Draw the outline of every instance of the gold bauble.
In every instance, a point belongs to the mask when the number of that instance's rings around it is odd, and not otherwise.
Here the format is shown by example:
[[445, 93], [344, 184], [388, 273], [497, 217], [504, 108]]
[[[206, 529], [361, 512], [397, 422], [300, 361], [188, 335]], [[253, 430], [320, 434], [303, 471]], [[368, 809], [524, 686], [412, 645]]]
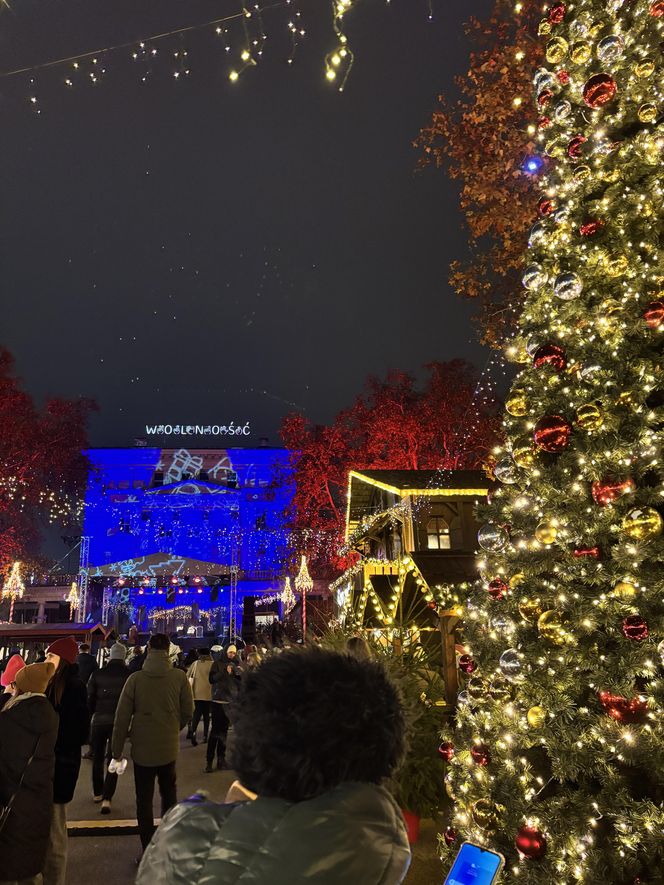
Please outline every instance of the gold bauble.
[[493, 700], [500, 701], [505, 701], [511, 698], [511, 686], [505, 678], [501, 677], [496, 677], [491, 681], [489, 688], [489, 695]]
[[531, 728], [540, 728], [545, 723], [547, 714], [545, 708], [538, 706], [532, 706], [527, 712], [527, 719], [528, 723]]
[[655, 70], [655, 63], [651, 58], [646, 58], [636, 64], [634, 71], [637, 77], [642, 78], [646, 78], [652, 75]]
[[655, 104], [649, 102], [641, 105], [638, 110], [637, 114], [639, 121], [646, 123], [652, 123], [657, 120], [658, 112]]
[[498, 828], [505, 810], [503, 806], [493, 802], [488, 799], [478, 799], [472, 807], [472, 816], [476, 824], [487, 832], [491, 832]]
[[506, 411], [511, 415], [515, 417], [522, 417], [526, 415], [528, 411], [528, 407], [526, 397], [522, 391], [515, 391], [507, 400], [505, 404]]
[[555, 645], [560, 646], [568, 644], [572, 641], [572, 637], [565, 629], [568, 619], [567, 615], [555, 609], [544, 611], [538, 620], [537, 625], [540, 635], [545, 639]]
[[522, 618], [528, 622], [534, 624], [536, 624], [543, 611], [542, 604], [539, 597], [533, 598], [523, 598], [518, 604], [518, 610]]
[[[546, 143], [544, 150], [545, 154], [553, 158], [559, 158], [563, 156], [565, 152], [565, 147], [562, 142], [557, 136]], [[552, 244], [555, 238], [550, 233], [549, 240], [550, 244]]]
[[530, 468], [535, 464], [536, 458], [536, 453], [533, 442], [528, 437], [523, 437], [515, 441], [512, 450], [512, 458], [515, 464], [526, 469]]
[[573, 62], [577, 64], [584, 64], [592, 57], [592, 47], [588, 42], [582, 41], [577, 43], [573, 44], [570, 55]]
[[555, 36], [547, 43], [545, 55], [548, 62], [552, 64], [558, 64], [564, 59], [567, 54], [569, 48], [569, 44], [563, 37]]
[[625, 254], [613, 254], [606, 264], [606, 273], [612, 278], [616, 278], [625, 274], [629, 267], [629, 260]]
[[552, 24], [547, 18], [540, 20], [538, 27], [538, 35], [547, 35], [551, 33], [552, 29]]
[[535, 538], [541, 543], [545, 545], [550, 545], [555, 542], [558, 532], [557, 526], [551, 520], [542, 520], [537, 526], [535, 530]]
[[525, 575], [522, 573], [517, 573], [510, 577], [508, 584], [510, 589], [514, 589], [522, 584], [525, 580]]
[[617, 399], [618, 405], [625, 407], [630, 407], [636, 405], [636, 399], [633, 390], [628, 390], [620, 393]]
[[661, 534], [664, 524], [661, 516], [658, 511], [650, 507], [645, 507], [633, 510], [623, 519], [622, 526], [623, 532], [630, 538], [634, 540], [645, 541], [653, 539]]
[[630, 576], [626, 576], [616, 583], [614, 587], [611, 595], [621, 599], [632, 599], [638, 592], [635, 579]]
[[583, 164], [576, 167], [573, 174], [575, 179], [578, 181], [583, 181], [588, 179], [592, 175], [592, 171], [590, 167], [584, 164]]
[[578, 408], [576, 412], [576, 423], [583, 429], [589, 431], [594, 431], [600, 429], [604, 423], [604, 413], [596, 403], [588, 403]]
[[529, 363], [531, 358], [528, 352], [525, 339], [518, 336], [513, 338], [505, 348], [505, 356], [508, 361], [512, 363], [523, 364]]

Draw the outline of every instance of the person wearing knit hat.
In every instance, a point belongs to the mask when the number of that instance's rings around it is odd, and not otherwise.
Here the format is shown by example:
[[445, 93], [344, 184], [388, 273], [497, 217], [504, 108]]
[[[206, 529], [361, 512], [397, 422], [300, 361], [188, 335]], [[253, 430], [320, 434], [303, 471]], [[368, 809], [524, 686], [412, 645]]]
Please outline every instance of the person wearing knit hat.
[[[46, 651], [47, 659], [54, 663], [56, 667], [60, 658], [70, 664], [75, 664], [79, 651], [75, 640], [72, 636], [58, 639], [49, 646]], [[58, 662], [53, 659], [56, 657], [58, 658]]]
[[13, 795], [10, 812], [0, 833], [0, 879], [15, 882], [40, 881], [51, 828], [53, 796], [54, 748], [58, 730], [58, 717], [44, 693], [54, 669], [52, 665], [37, 663], [20, 668], [15, 676], [16, 694], [0, 712], [0, 794], [4, 803]]
[[39, 694], [45, 694], [46, 689], [55, 671], [54, 667], [51, 663], [45, 662], [43, 663], [35, 663], [19, 669], [16, 675], [15, 682], [19, 696], [26, 693]]
[[87, 684], [88, 706], [92, 716], [90, 743], [92, 754], [92, 778], [93, 800], [97, 803], [101, 803], [100, 814], [109, 814], [111, 810], [111, 803], [117, 784], [117, 774], [108, 771], [108, 764], [111, 759], [110, 742], [112, 735], [115, 714], [119, 699], [130, 672], [125, 662], [127, 648], [117, 641], [111, 646], [109, 660], [104, 667], [93, 672]]
[[14, 654], [9, 659], [0, 677], [0, 685], [4, 688], [4, 692], [0, 696], [0, 710], [2, 710], [6, 703], [14, 696], [15, 690], [15, 677], [19, 670], [25, 667], [25, 662], [20, 654]]
[[58, 733], [55, 748], [55, 763], [53, 781], [53, 802], [50, 834], [43, 870], [43, 885], [66, 885], [67, 841], [66, 804], [72, 800], [80, 771], [81, 759], [81, 748], [89, 739], [90, 715], [88, 710], [86, 688], [78, 674], [78, 668], [75, 663], [78, 652], [77, 644], [72, 636], [56, 640], [47, 648], [46, 660], [57, 668], [46, 689], [46, 695], [59, 717]]

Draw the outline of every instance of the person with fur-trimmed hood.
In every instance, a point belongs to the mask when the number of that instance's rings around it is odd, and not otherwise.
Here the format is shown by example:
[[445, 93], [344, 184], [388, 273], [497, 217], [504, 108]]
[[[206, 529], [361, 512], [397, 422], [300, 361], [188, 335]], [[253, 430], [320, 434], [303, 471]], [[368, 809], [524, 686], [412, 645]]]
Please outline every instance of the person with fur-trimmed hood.
[[232, 714], [233, 728], [228, 760], [240, 779], [232, 795], [240, 800], [217, 805], [199, 794], [176, 806], [165, 816], [144, 856], [136, 885], [198, 885], [205, 882], [226, 885], [240, 881], [260, 885], [397, 885], [403, 881], [410, 863], [410, 851], [401, 811], [383, 783], [401, 759], [404, 748], [405, 720], [398, 692], [380, 663], [332, 651], [315, 648], [281, 652], [245, 673]]
[[46, 687], [54, 672], [53, 664], [36, 663], [21, 668], [14, 673], [15, 692], [0, 711], [0, 805], [11, 805], [5, 826], [0, 830], [0, 882], [41, 883], [41, 874], [49, 839], [53, 801], [53, 774], [55, 757], [54, 750], [58, 729], [58, 717], [45, 695]]

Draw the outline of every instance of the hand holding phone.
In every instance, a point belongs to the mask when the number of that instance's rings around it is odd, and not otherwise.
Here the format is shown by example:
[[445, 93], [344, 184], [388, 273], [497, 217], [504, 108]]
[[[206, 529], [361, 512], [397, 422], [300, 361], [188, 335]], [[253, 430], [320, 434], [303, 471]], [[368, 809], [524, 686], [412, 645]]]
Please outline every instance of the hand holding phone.
[[445, 881], [445, 885], [492, 885], [497, 882], [500, 871], [505, 862], [503, 856], [497, 852], [482, 847], [469, 842], [464, 842], [461, 846], [453, 865]]

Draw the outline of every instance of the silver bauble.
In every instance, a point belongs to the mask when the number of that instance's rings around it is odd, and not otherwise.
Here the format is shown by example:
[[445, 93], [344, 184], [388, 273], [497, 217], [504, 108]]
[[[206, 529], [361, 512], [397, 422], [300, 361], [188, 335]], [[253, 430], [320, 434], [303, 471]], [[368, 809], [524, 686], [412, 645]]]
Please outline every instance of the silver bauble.
[[557, 297], [564, 301], [570, 301], [578, 298], [583, 290], [583, 281], [575, 272], [568, 272], [560, 274], [555, 278], [554, 285], [554, 292]]
[[487, 523], [480, 528], [478, 532], [478, 542], [481, 548], [489, 552], [499, 552], [506, 546], [508, 539], [506, 531], [500, 526], [493, 523]]

